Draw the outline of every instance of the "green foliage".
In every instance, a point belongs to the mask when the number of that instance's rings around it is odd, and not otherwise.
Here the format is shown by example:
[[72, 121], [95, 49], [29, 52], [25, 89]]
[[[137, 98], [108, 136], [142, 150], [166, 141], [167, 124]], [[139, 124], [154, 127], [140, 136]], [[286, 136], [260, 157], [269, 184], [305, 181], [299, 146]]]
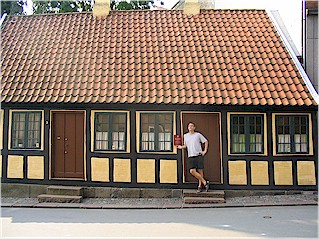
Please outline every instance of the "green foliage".
[[7, 13], [9, 15], [19, 15], [23, 14], [23, 9], [24, 1], [20, 0], [16, 1], [5, 1], [1, 2], [1, 16], [5, 13]]
[[154, 1], [152, 0], [147, 1], [133, 0], [129, 1], [121, 0], [118, 1], [116, 0], [112, 2], [111, 3], [111, 9], [114, 10], [124, 10], [141, 9], [150, 9], [151, 6], [154, 6]]
[[[55, 1], [49, 0], [45, 1], [41, 0], [33, 0], [33, 13], [36, 14], [61, 13], [70, 12], [79, 12], [86, 11], [84, 12], [92, 11], [94, 3], [94, 0], [82, 0], [60, 1]], [[111, 10], [123, 10], [146, 9], [150, 9], [154, 4], [154, 0], [143, 1], [137, 0], [111, 0]], [[9, 15], [16, 15], [14, 14], [20, 15], [25, 14], [23, 7], [26, 3], [27, 0], [17, 0], [15, 1], [6, 1], [1, 3], [1, 14], [6, 13]]]
[[63, 1], [38, 1], [34, 0], [33, 3], [33, 10], [34, 14], [58, 13], [73, 12], [92, 11], [93, 4], [93, 0], [83, 0]]

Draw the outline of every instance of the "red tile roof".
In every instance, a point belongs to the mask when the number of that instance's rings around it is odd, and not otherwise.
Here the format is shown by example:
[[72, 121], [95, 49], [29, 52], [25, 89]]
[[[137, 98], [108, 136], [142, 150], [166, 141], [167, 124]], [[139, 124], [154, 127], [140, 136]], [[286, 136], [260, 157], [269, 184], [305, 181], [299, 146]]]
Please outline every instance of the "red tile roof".
[[106, 17], [95, 17], [90, 13], [80, 13], [22, 16], [12, 16], [7, 19], [2, 29], [2, 87], [1, 92], [2, 102], [16, 102], [93, 103], [150, 103], [183, 104], [240, 105], [316, 105], [294, 62], [286, 49], [267, 14], [264, 10], [205, 10], [196, 16], [188, 17], [179, 10], [165, 11], [113, 11]]

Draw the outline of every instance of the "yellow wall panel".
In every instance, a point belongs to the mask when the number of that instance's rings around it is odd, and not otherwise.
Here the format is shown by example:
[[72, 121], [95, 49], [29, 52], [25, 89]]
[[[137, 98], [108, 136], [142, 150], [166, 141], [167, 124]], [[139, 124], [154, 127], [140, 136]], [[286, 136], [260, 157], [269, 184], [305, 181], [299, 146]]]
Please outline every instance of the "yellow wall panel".
[[137, 162], [137, 182], [140, 183], [155, 183], [155, 159], [138, 159]]
[[292, 166], [292, 162], [290, 161], [278, 161], [274, 162], [274, 169], [275, 185], [293, 185]]
[[113, 178], [114, 182], [131, 182], [131, 160], [129, 159], [123, 159], [115, 158], [114, 161], [114, 169]]
[[315, 162], [313, 161], [298, 161], [297, 164], [297, 171], [298, 185], [316, 185], [315, 166]]
[[246, 161], [242, 160], [237, 160], [239, 161], [230, 161], [228, 162], [229, 172], [229, 184], [238, 185], [247, 185], [247, 181], [246, 166]]
[[27, 159], [27, 178], [32, 179], [44, 179], [44, 156], [28, 156]]
[[12, 155], [8, 155], [8, 160], [7, 173], [7, 177], [10, 178], [23, 178], [24, 176], [23, 167], [24, 163], [23, 160], [23, 156]]
[[92, 157], [91, 160], [91, 171], [92, 181], [98, 181], [105, 182], [109, 182], [109, 158], [100, 158]]
[[254, 185], [269, 185], [269, 177], [268, 166], [268, 162], [266, 161], [251, 161], [251, 184]]
[[160, 183], [177, 183], [177, 160], [165, 160], [161, 159], [160, 162]]

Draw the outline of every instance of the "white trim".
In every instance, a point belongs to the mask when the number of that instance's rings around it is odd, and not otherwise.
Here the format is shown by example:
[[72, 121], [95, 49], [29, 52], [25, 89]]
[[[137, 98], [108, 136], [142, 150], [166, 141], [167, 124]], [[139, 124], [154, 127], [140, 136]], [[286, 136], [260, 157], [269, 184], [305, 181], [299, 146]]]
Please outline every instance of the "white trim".
[[311, 95], [317, 104], [319, 104], [319, 96], [314, 87], [311, 81], [303, 68], [301, 64], [294, 53], [294, 52], [285, 36], [281, 30], [271, 11], [267, 10], [266, 11], [269, 17], [273, 23], [283, 42], [294, 62], [302, 77]]
[[0, 21], [0, 26], [2, 26], [3, 22], [4, 22], [6, 17], [7, 17], [7, 13], [4, 13], [1, 18]]

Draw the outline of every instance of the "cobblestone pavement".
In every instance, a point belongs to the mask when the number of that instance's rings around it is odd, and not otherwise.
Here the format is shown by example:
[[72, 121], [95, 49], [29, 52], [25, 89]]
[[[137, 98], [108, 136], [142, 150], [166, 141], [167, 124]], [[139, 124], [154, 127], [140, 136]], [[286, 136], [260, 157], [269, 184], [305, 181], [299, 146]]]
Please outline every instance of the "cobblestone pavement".
[[226, 203], [210, 204], [184, 204], [182, 198], [87, 198], [83, 199], [82, 203], [39, 203], [37, 198], [13, 198], [5, 197], [1, 198], [1, 207], [21, 207], [52, 208], [93, 208], [97, 209], [106, 208], [104, 209], [110, 208], [114, 209], [119, 208], [137, 209], [146, 208], [162, 209], [177, 208], [201, 208], [205, 207], [209, 208], [216, 207], [248, 207], [271, 206], [282, 206], [305, 205], [318, 205], [318, 196], [317, 192], [304, 192], [300, 194], [286, 195], [247, 196], [243, 197], [236, 197], [226, 198]]

